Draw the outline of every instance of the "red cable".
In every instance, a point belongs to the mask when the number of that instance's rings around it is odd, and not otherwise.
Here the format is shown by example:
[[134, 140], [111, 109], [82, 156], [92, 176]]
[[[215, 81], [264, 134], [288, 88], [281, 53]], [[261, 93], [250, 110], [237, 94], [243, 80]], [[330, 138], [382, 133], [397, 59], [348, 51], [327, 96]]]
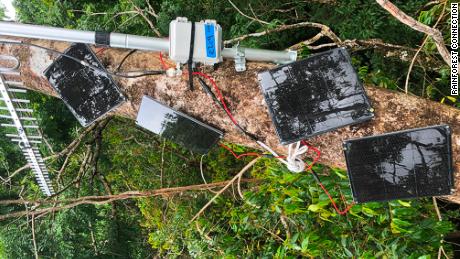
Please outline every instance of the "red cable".
[[227, 150], [232, 153], [232, 154], [236, 159], [240, 159], [241, 157], [248, 156], [261, 156], [260, 154], [256, 153], [246, 153], [238, 155], [229, 147], [221, 143], [219, 143], [219, 145]]
[[319, 159], [321, 155], [321, 154], [320, 150], [319, 150], [313, 146], [309, 144], [304, 140], [301, 140], [301, 143], [309, 148], [308, 150], [312, 149], [317, 155], [313, 160], [311, 164], [305, 169], [305, 171], [309, 171], [313, 166]]
[[166, 64], [163, 58], [163, 55], [161, 51], [159, 54], [159, 58], [161, 63], [164, 70], [167, 70], [169, 68]]
[[337, 206], [335, 202], [328, 191], [325, 187], [321, 182], [317, 182], [326, 194], [330, 200], [334, 208], [338, 214], [343, 215], [347, 214], [350, 209], [354, 206], [354, 203], [352, 203], [345, 208], [345, 210], [341, 211]]
[[[324, 185], [319, 181], [318, 182], [318, 183], [322, 189], [326, 194], [331, 202], [334, 208], [338, 214], [343, 215], [347, 214], [350, 209], [354, 206], [354, 203], [351, 204], [346, 207], [345, 210], [341, 211]], [[321, 155], [321, 153], [318, 149], [313, 146], [308, 144], [306, 141], [302, 140], [301, 143], [304, 145], [308, 146], [308, 148], [313, 150], [317, 155], [311, 164], [306, 170], [307, 171], [311, 170], [312, 166], [318, 161]], [[345, 204], [346, 204], [343, 195], [342, 198]], [[313, 175], [313, 171], [311, 171], [312, 173]]]

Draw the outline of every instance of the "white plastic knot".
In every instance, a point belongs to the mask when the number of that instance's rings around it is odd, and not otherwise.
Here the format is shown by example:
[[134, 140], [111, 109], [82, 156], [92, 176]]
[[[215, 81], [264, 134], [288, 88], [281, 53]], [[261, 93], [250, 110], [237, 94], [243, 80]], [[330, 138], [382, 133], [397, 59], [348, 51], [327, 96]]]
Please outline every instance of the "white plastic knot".
[[300, 156], [308, 151], [308, 146], [304, 146], [300, 147], [300, 141], [294, 144], [290, 144], [288, 147], [288, 155], [286, 159], [286, 160], [279, 157], [279, 155], [264, 143], [260, 141], [257, 141], [258, 144], [268, 151], [274, 156], [281, 162], [286, 165], [288, 169], [292, 172], [299, 173], [304, 171], [306, 166], [305, 162], [303, 162], [300, 158]]
[[302, 160], [298, 159], [296, 159], [296, 160], [288, 162], [287, 167], [291, 172], [299, 173], [305, 170], [305, 164]]
[[290, 171], [294, 172], [299, 173], [305, 170], [305, 168], [306, 164], [300, 158], [300, 156], [308, 151], [308, 147], [304, 146], [300, 147], [300, 142], [295, 143], [297, 144], [290, 144], [288, 147], [288, 156], [286, 160], [287, 160], [287, 167]]

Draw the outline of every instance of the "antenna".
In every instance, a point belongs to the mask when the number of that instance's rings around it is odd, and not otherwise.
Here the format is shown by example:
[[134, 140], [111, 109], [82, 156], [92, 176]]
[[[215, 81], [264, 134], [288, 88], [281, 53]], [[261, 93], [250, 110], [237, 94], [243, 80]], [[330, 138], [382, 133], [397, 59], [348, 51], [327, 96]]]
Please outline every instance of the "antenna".
[[12, 142], [16, 142], [19, 146], [27, 161], [34, 173], [37, 181], [43, 193], [49, 196], [53, 195], [54, 191], [48, 175], [47, 169], [37, 145], [41, 143], [42, 137], [37, 123], [37, 119], [33, 116], [33, 110], [29, 105], [30, 101], [25, 99], [27, 92], [22, 82], [18, 81], [5, 79], [5, 76], [16, 76], [20, 75], [18, 70], [20, 63], [16, 57], [1, 55], [0, 60], [9, 63], [14, 62], [13, 66], [0, 68], [0, 99], [4, 104], [0, 106], [0, 119], [6, 120], [10, 123], [1, 123], [0, 126], [12, 129], [6, 136], [10, 138]]

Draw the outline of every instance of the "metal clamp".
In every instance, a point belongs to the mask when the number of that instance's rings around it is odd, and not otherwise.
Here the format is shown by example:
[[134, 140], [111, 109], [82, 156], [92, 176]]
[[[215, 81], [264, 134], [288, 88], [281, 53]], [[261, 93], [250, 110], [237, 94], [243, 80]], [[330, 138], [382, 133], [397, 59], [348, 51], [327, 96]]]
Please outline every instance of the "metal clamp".
[[246, 71], [246, 59], [244, 49], [243, 49], [239, 47], [239, 41], [238, 44], [233, 48], [235, 52], [234, 58], [235, 62], [235, 69], [237, 72], [241, 72]]

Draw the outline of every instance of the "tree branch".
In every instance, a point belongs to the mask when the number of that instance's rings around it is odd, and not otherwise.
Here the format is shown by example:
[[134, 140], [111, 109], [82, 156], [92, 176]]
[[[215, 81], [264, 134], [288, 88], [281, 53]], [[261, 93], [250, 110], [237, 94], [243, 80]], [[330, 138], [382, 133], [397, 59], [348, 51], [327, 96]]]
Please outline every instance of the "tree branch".
[[[412, 59], [410, 64], [408, 70], [405, 82], [405, 88], [404, 86], [405, 92], [407, 95], [408, 93], [409, 83], [410, 75], [417, 57], [418, 55], [421, 51], [428, 40], [429, 38], [427, 35], [424, 40]], [[437, 28], [436, 27], [442, 19], [444, 15], [447, 3], [447, 1], [446, 1], [443, 6], [443, 7], [442, 11], [433, 28]]]
[[[98, 205], [110, 203], [114, 201], [138, 198], [142, 198], [158, 196], [168, 196], [189, 191], [204, 191], [210, 188], [224, 186], [231, 182], [231, 181], [216, 182], [214, 183], [177, 187], [165, 188], [147, 191], [130, 191], [114, 195], [96, 196], [88, 196], [72, 199], [52, 201], [54, 200], [25, 200], [21, 199], [15, 200], [0, 200], [0, 204], [1, 206], [16, 204], [32, 204], [34, 211], [21, 211], [0, 215], [0, 221], [2, 220], [29, 215], [40, 215], [63, 210], [72, 208], [84, 204], [89, 204]], [[61, 206], [42, 208], [44, 209], [37, 209], [39, 206], [53, 203], [60, 204], [65, 204]], [[242, 182], [256, 183], [261, 181], [258, 179], [243, 179]]]
[[227, 181], [227, 183], [222, 189], [218, 191], [212, 199], [201, 208], [198, 212], [189, 222], [190, 223], [191, 223], [201, 215], [212, 203], [215, 199], [219, 196], [227, 189], [233, 184], [233, 182], [243, 175], [246, 171], [250, 168], [258, 161], [260, 157], [257, 157], [249, 163], [236, 175], [229, 181]]
[[390, 13], [390, 14], [401, 22], [407, 25], [413, 29], [426, 34], [432, 37], [435, 43], [440, 54], [446, 63], [450, 66], [451, 64], [451, 57], [449, 52], [445, 45], [442, 33], [438, 30], [430, 27], [422, 23], [417, 21], [413, 18], [409, 16], [402, 11], [396, 6], [388, 0], [375, 0], [379, 5]]

